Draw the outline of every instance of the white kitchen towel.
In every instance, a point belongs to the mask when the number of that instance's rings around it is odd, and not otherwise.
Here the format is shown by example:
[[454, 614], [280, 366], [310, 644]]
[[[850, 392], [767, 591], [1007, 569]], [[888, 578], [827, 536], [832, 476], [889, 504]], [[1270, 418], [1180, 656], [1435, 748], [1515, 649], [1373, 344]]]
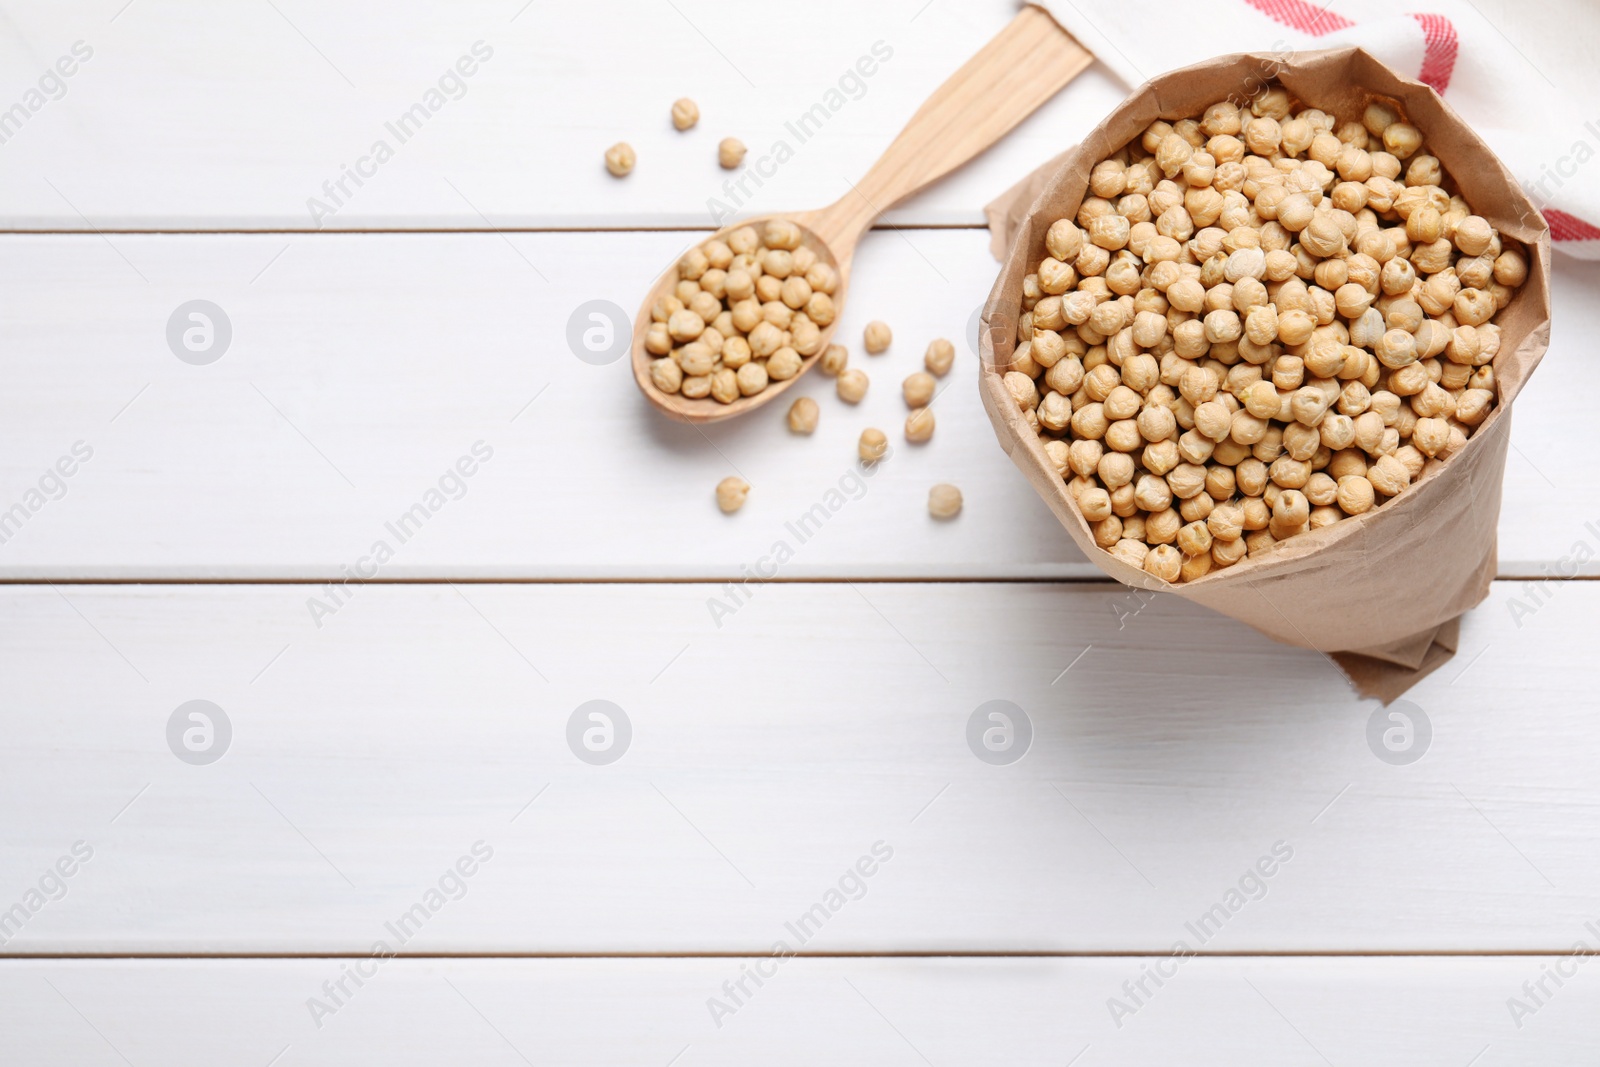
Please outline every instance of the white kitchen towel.
[[[1600, 165], [1600, 119], [1585, 116], [1467, 0], [1415, 0], [1424, 10], [1406, 13], [1407, 0], [1338, 0], [1339, 12], [1307, 0], [1134, 0], [1092, 5], [1085, 0], [1039, 0], [1039, 5], [1131, 87], [1167, 71], [1227, 53], [1246, 51], [1282, 52], [1352, 45], [1360, 46], [1391, 67], [1433, 87], [1478, 132], [1516, 176], [1550, 224], [1555, 250], [1584, 259], [1600, 259]], [[1590, 0], [1552, 0], [1572, 10], [1569, 22], [1577, 32], [1592, 32], [1597, 20]]]

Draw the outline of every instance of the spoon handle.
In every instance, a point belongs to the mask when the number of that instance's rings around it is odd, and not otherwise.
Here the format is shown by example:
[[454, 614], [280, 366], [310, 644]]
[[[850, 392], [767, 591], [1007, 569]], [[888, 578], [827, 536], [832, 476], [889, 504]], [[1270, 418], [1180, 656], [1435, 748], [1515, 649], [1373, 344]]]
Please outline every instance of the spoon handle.
[[1040, 106], [1092, 63], [1094, 57], [1042, 10], [1028, 5], [928, 98], [866, 175], [839, 201], [814, 215], [814, 227], [834, 248], [848, 248], [865, 228], [891, 205], [976, 157]]

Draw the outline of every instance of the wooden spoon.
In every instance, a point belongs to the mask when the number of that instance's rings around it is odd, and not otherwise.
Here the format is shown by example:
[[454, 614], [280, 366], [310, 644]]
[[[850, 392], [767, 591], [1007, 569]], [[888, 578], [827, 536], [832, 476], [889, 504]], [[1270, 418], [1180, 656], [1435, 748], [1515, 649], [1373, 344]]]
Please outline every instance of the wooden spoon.
[[[817, 211], [744, 220], [724, 228], [716, 236], [725, 238], [733, 230], [781, 216], [800, 226], [803, 244], [837, 269], [840, 281], [832, 299], [838, 312], [842, 312], [855, 247], [862, 233], [889, 207], [980, 154], [1091, 64], [1094, 58], [1043, 11], [1030, 5], [934, 92], [858, 184], [836, 203]], [[815, 365], [828, 344], [839, 316], [823, 332], [818, 353], [805, 358], [795, 378], [771, 382], [762, 392], [724, 404], [710, 397], [694, 399], [658, 390], [648, 371], [653, 358], [643, 347], [655, 300], [671, 291], [678, 279], [675, 263], [663, 273], [646, 297], [634, 325], [632, 352], [633, 371], [641, 391], [661, 410], [684, 421], [706, 423], [737, 416], [775, 399]]]

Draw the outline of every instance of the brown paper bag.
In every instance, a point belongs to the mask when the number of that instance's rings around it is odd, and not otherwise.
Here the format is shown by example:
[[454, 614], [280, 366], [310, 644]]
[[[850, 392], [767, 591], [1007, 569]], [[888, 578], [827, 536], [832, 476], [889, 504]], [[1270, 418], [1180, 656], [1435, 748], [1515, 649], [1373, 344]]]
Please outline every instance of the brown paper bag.
[[[1090, 560], [1126, 585], [1174, 593], [1246, 623], [1278, 641], [1331, 654], [1360, 693], [1389, 702], [1454, 655], [1461, 614], [1484, 599], [1497, 569], [1496, 535], [1512, 403], [1545, 352], [1548, 343], [1550, 246], [1547, 225], [1504, 166], [1431, 88], [1397, 74], [1359, 48], [1282, 54], [1254, 53], [1225, 56], [1164, 75], [1139, 88], [1076, 147], [1042, 167], [987, 209], [1004, 266], [982, 314], [980, 392], [1001, 444]], [[1529, 250], [1530, 277], [1494, 320], [1502, 329], [1502, 343], [1494, 362], [1498, 403], [1459, 453], [1428, 462], [1420, 478], [1397, 498], [1372, 510], [1278, 544], [1269, 553], [1173, 586], [1121, 561], [1095, 545], [1085, 520], [1001, 381], [1015, 348], [1023, 278], [1044, 253], [1043, 237], [1053, 220], [1077, 214], [1092, 166], [1141, 134], [1151, 121], [1195, 116], [1214, 101], [1247, 97], [1275, 80], [1304, 103], [1346, 119], [1358, 119], [1373, 95], [1395, 99], [1476, 212]]]

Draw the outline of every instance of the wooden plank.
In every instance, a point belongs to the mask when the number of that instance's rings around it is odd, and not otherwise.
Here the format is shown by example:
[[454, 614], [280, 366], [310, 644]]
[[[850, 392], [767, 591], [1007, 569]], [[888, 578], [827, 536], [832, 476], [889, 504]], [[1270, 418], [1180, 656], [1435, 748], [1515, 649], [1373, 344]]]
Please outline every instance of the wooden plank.
[[1562, 257], [1553, 279], [1553, 342], [1543, 362], [1518, 400], [1504, 486], [1500, 532], [1500, 575], [1543, 578], [1600, 575], [1600, 511], [1570, 456], [1600, 447], [1600, 425], [1583, 413], [1571, 383], [1583, 375], [1588, 358], [1579, 339], [1600, 325], [1600, 263], [1583, 263]]
[[[13, 586], [0, 591], [0, 684], [12, 709], [0, 793], [0, 902], [9, 907], [80, 839], [95, 851], [70, 880], [70, 893], [7, 933], [6, 953], [362, 952], [481, 841], [494, 850], [463, 895], [427, 921], [410, 952], [761, 952], [842, 883], [851, 894], [808, 942], [810, 951], [1163, 951], [1198, 922], [1211, 951], [1562, 951], [1600, 911], [1594, 766], [1600, 747], [1592, 673], [1598, 586], [1568, 581], [1547, 587], [1541, 605], [1513, 622], [1508, 584], [1466, 620], [1460, 657], [1407, 695], [1432, 730], [1421, 761], [1393, 766], [1367, 740], [1377, 705], [1353, 698], [1331, 663], [1174, 600], [1103, 585], [791, 584], [760, 587], [717, 627], [707, 601], [728, 594], [700, 584], [362, 587], [317, 628], [307, 606], [316, 588], [291, 586]], [[1015, 702], [1032, 722], [1031, 747], [1009, 766], [981, 761], [966, 738], [975, 710], [994, 699]], [[178, 707], [212, 700], [232, 723], [224, 758], [203, 767], [178, 759], [166, 733]], [[632, 726], [624, 757], [606, 766], [579, 760], [567, 734], [580, 705], [614, 701]], [[894, 852], [864, 879], [846, 875], [878, 843]], [[1260, 897], [1210, 921], [1233, 890]]]
[[[0, 1052], [8, 1063], [316, 1064], [557, 1063], [592, 1064], [813, 1064], [1026, 1063], [1230, 1065], [1245, 1062], [1406, 1066], [1417, 1063], [1578, 1065], [1593, 1063], [1592, 1020], [1600, 1000], [1578, 957], [1188, 959], [1151, 958], [773, 959], [354, 960], [10, 961], [0, 965]], [[357, 964], [371, 975], [317, 1025], [306, 1003]], [[757, 965], [770, 976], [716, 1025], [707, 1004]], [[1116, 1026], [1106, 1005], [1113, 997], [1130, 1004], [1121, 984], [1142, 979], [1151, 996]], [[1542, 982], [1548, 995], [1515, 1025], [1508, 1001], [1530, 1004], [1522, 984]], [[1145, 976], [1156, 965], [1173, 975], [1159, 988]], [[1569, 975], [1559, 986], [1549, 977], [1558, 967]]]
[[[0, 49], [9, 78], [0, 109], [24, 102], [22, 116], [0, 126], [7, 164], [0, 176], [0, 227], [7, 229], [447, 229], [708, 226], [715, 211], [806, 210], [847, 194], [926, 97], [1016, 13], [1010, 0], [955, 4], [907, 0], [871, 7], [831, 0], [790, 8], [700, 0], [640, 8], [632, 4], [530, 5], [521, 0], [324, 5], [288, 0], [245, 8], [194, 9], [148, 2], [66, 6], [36, 1], [8, 5], [8, 36]], [[1123, 98], [1125, 89], [1096, 67], [984, 157], [889, 215], [893, 224], [981, 224], [981, 206], [1029, 170], [1063, 150]], [[620, 139], [636, 147], [639, 167], [621, 183], [605, 174], [602, 153]], [[728, 135], [748, 144], [747, 173], [720, 169], [715, 146]], [[688, 134], [671, 128], [669, 105], [685, 94], [698, 101], [703, 118]], [[32, 98], [26, 95], [62, 56], [75, 73]], [[79, 63], [70, 53], [77, 41], [93, 55]]]
[[[38, 505], [23, 523], [0, 527], [0, 578], [338, 578], [385, 540], [394, 553], [378, 577], [586, 578], [735, 577], [758, 564], [813, 505], [835, 498], [826, 526], [779, 569], [780, 578], [1098, 577], [1001, 452], [978, 400], [970, 328], [995, 272], [979, 231], [912, 230], [868, 235], [839, 336], [856, 343], [867, 320], [882, 317], [897, 333], [888, 355], [853, 357], [874, 379], [867, 401], [852, 409], [820, 375], [796, 387], [822, 404], [821, 428], [808, 440], [788, 433], [780, 408], [704, 430], [670, 423], [650, 410], [630, 380], [626, 360], [590, 366], [569, 348], [568, 323], [588, 300], [606, 300], [629, 311], [655, 271], [690, 240], [688, 234], [31, 236], [0, 237], [0, 284], [8, 307], [0, 325], [0, 509]], [[1567, 379], [1581, 372], [1580, 338], [1600, 329], [1600, 304], [1581, 298], [1600, 278], [1591, 266], [1557, 272], [1562, 331], [1519, 408], [1500, 537], [1507, 576], [1537, 575], [1587, 540], [1581, 573], [1600, 573], [1582, 502], [1600, 495], [1593, 455], [1600, 433]], [[954, 338], [960, 357], [935, 405], [939, 431], [926, 447], [901, 446], [873, 479], [856, 484], [855, 439], [866, 425], [882, 427], [899, 447], [905, 410], [898, 388], [934, 336]], [[230, 346], [209, 366], [183, 363], [168, 346], [167, 324], [179, 307], [198, 298], [219, 304], [232, 327]], [[404, 545], [386, 530], [481, 440], [493, 459]], [[37, 492], [41, 477], [80, 441], [95, 452], [54, 501]], [[968, 505], [957, 522], [935, 523], [926, 516], [926, 491], [938, 480], [960, 485]], [[755, 487], [746, 509], [731, 519], [714, 510], [712, 486], [737, 470]]]

